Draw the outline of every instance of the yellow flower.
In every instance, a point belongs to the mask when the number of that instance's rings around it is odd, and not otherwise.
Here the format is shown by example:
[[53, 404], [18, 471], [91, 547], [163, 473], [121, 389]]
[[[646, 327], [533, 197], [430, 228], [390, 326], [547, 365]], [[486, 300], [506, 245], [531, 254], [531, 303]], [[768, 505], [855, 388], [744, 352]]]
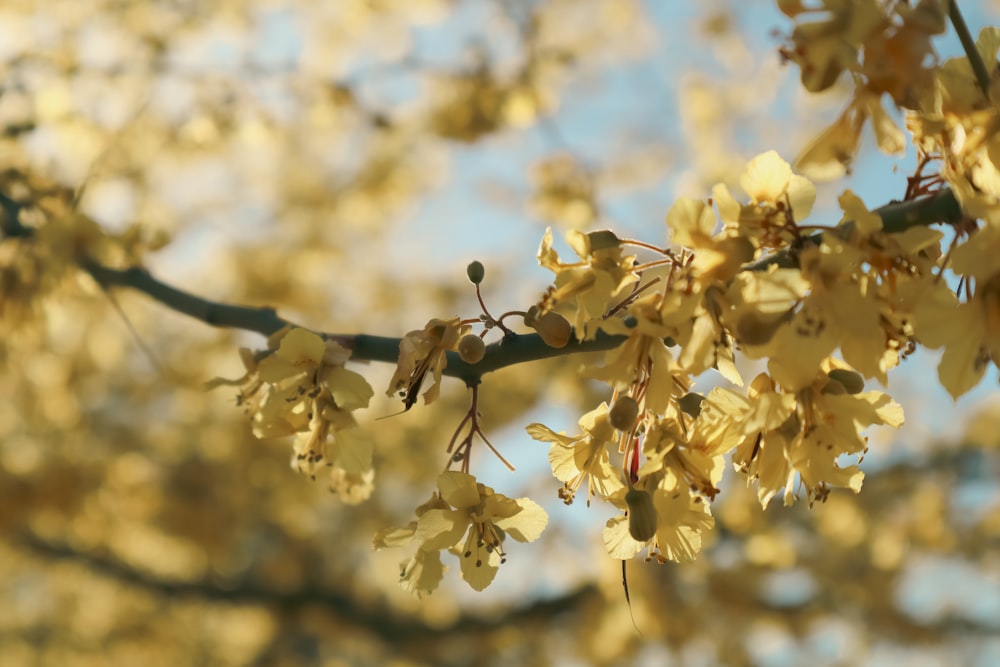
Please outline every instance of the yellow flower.
[[702, 497], [692, 494], [686, 487], [670, 491], [658, 488], [652, 491], [652, 500], [656, 516], [656, 529], [654, 537], [646, 542], [636, 541], [630, 533], [627, 516], [614, 517], [607, 522], [603, 535], [606, 548], [612, 557], [623, 560], [633, 558], [645, 548], [649, 550], [650, 555], [660, 562], [673, 561], [682, 563], [693, 561], [701, 550], [703, 533], [714, 526], [714, 520], [707, 502]]
[[423, 395], [425, 404], [431, 404], [439, 394], [442, 372], [447, 363], [446, 352], [455, 349], [459, 340], [470, 328], [466, 325], [462, 325], [460, 318], [456, 317], [447, 320], [435, 319], [430, 320], [423, 330], [410, 331], [400, 341], [400, 353], [396, 370], [389, 384], [387, 395], [391, 396], [398, 393], [404, 398], [404, 404], [407, 411], [416, 401], [416, 396], [428, 371], [433, 375], [433, 382]]
[[845, 363], [826, 360], [810, 386], [793, 394], [781, 392], [771, 378], [764, 374], [759, 375], [751, 384], [748, 396], [750, 408], [742, 426], [746, 438], [733, 455], [734, 464], [758, 484], [758, 499], [763, 507], [784, 487], [786, 505], [794, 502], [795, 480], [797, 475], [811, 499], [822, 499], [830, 486], [860, 490], [863, 474], [856, 465], [840, 466], [840, 456], [864, 453], [867, 440], [858, 432], [871, 425], [900, 426], [904, 420], [901, 407], [881, 391], [846, 393], [842, 384], [831, 377], [830, 370], [845, 369]]
[[[436, 589], [443, 577], [444, 569], [438, 549], [428, 550], [419, 547], [414, 555], [400, 563], [400, 587], [418, 597], [431, 593]], [[402, 547], [413, 541], [419, 521], [413, 520], [405, 526], [386, 528], [377, 532], [373, 539], [372, 550]], [[448, 505], [436, 492], [429, 500], [418, 507], [415, 513], [418, 518], [431, 509], [448, 509]]]
[[858, 52], [862, 45], [876, 33], [889, 23], [881, 3], [876, 0], [824, 0], [816, 6], [805, 7], [801, 3], [784, 1], [780, 4], [788, 15], [799, 20], [791, 36], [792, 47], [782, 49], [782, 56], [800, 65], [802, 85], [809, 91], [818, 92], [826, 89], [834, 84], [844, 70], [858, 70]]
[[575, 299], [577, 307], [574, 324], [578, 335], [585, 339], [596, 335], [597, 327], [591, 323], [602, 318], [616, 298], [620, 298], [628, 287], [638, 279], [632, 268], [636, 257], [623, 255], [620, 240], [611, 232], [606, 230], [587, 233], [572, 230], [567, 233], [566, 240], [582, 261], [573, 263], [563, 263], [552, 246], [553, 239], [551, 229], [547, 229], [538, 251], [538, 260], [540, 265], [553, 271], [556, 275], [553, 285], [543, 299], [541, 305], [542, 313], [564, 301]]
[[905, 137], [882, 106], [881, 95], [859, 86], [850, 104], [834, 122], [803, 149], [794, 161], [795, 168], [812, 179], [827, 181], [840, 178], [850, 172], [851, 165], [859, 149], [861, 134], [865, 124], [870, 117], [879, 149], [886, 154], [900, 154], [906, 147]]
[[551, 443], [549, 459], [554, 476], [564, 483], [559, 495], [567, 504], [571, 503], [577, 491], [585, 479], [588, 484], [587, 504], [595, 494], [605, 499], [624, 487], [620, 473], [610, 464], [609, 447], [617, 444], [617, 433], [609, 421], [607, 404], [603, 403], [594, 410], [584, 415], [578, 423], [584, 434], [572, 437], [561, 433], [556, 433], [542, 424], [532, 423], [525, 428], [534, 440]]
[[[370, 496], [374, 474], [371, 468], [372, 444], [358, 427], [352, 411], [368, 406], [374, 392], [362, 376], [343, 367], [351, 352], [334, 340], [324, 340], [321, 336], [301, 328], [290, 328], [277, 333], [269, 342], [273, 351], [258, 362], [250, 351], [240, 351], [248, 373], [239, 382], [242, 388], [240, 401], [251, 415], [253, 432], [259, 438], [294, 435], [292, 466], [314, 478], [319, 470], [328, 471], [331, 490], [347, 503], [358, 503]], [[227, 382], [213, 380], [212, 386]]]
[[752, 260], [754, 256], [754, 247], [732, 229], [725, 230], [713, 236], [716, 225], [716, 218], [710, 205], [703, 201], [681, 198], [674, 203], [666, 217], [672, 243], [686, 247], [695, 252], [690, 267], [693, 277], [704, 285], [717, 281], [726, 282], [737, 273], [742, 265]]
[[485, 589], [494, 579], [499, 567], [507, 559], [502, 545], [507, 536], [521, 542], [530, 542], [538, 538], [547, 524], [548, 518], [544, 510], [530, 499], [522, 498], [515, 500], [494, 492], [491, 488], [478, 483], [474, 476], [458, 471], [447, 471], [438, 476], [439, 497], [453, 509], [441, 508], [428, 509], [418, 519], [414, 537], [424, 551], [458, 548], [463, 578], [477, 591]]
[[648, 428], [643, 448], [647, 461], [639, 470], [639, 478], [657, 478], [659, 487], [669, 490], [688, 488], [701, 494], [710, 500], [714, 499], [724, 470], [724, 456], [744, 438], [743, 419], [750, 409], [747, 400], [731, 391], [715, 388], [701, 401], [699, 414], [686, 429], [673, 417], [657, 419]]
[[805, 178], [792, 172], [791, 167], [774, 150], [754, 157], [747, 165], [740, 179], [741, 187], [751, 199], [750, 204], [742, 205], [737, 202], [724, 184], [717, 184], [713, 189], [713, 197], [728, 233], [748, 239], [756, 247], [782, 247], [795, 238], [794, 230], [789, 228], [789, 222], [800, 222], [808, 216], [815, 201], [815, 187]]
[[956, 400], [981, 380], [989, 363], [1000, 364], [1000, 271], [990, 280], [976, 282], [974, 294], [969, 301], [961, 303], [944, 282], [928, 283], [915, 299], [916, 303], [913, 313], [913, 326], [916, 338], [923, 344], [932, 348], [945, 347], [938, 369], [940, 382]]
[[672, 399], [684, 395], [691, 384], [663, 340], [676, 331], [676, 326], [663, 322], [663, 314], [670, 311], [661, 307], [661, 295], [653, 294], [639, 299], [629, 307], [628, 312], [633, 321], [629, 324], [618, 318], [610, 318], [600, 325], [607, 333], [627, 335], [627, 339], [617, 347], [605, 353], [603, 365], [586, 367], [583, 372], [587, 376], [606, 382], [617, 389], [623, 390], [633, 386], [644, 386], [645, 408], [654, 414], [666, 414]]

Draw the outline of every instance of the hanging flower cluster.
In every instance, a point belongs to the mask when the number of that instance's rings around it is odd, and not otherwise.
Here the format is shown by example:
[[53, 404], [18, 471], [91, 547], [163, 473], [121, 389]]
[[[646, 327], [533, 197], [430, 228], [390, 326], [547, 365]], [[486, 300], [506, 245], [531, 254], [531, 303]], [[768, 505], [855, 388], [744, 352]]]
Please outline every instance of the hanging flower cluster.
[[351, 352], [337, 342], [301, 328], [286, 328], [270, 338], [269, 353], [261, 357], [247, 350], [240, 350], [247, 374], [238, 381], [215, 380], [209, 385], [238, 384], [241, 389], [237, 399], [250, 416], [254, 435], [260, 438], [294, 435], [292, 466], [314, 478], [326, 470], [331, 490], [348, 503], [358, 503], [368, 498], [373, 488], [372, 442], [355, 421], [354, 411], [368, 406], [374, 391], [362, 375], [343, 367]]

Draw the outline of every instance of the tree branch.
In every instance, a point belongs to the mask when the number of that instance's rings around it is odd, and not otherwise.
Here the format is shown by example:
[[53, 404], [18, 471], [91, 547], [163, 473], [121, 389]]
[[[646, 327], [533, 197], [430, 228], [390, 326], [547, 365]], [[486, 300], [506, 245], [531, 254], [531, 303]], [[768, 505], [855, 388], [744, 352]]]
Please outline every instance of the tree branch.
[[92, 261], [86, 261], [80, 266], [103, 287], [126, 287], [142, 292], [171, 309], [199, 320], [211, 326], [242, 329], [269, 336], [291, 323], [277, 315], [275, 309], [268, 307], [252, 307], [231, 305], [212, 301], [198, 297], [161, 282], [140, 266], [117, 270]]
[[[884, 233], [899, 233], [916, 226], [927, 226], [940, 223], [954, 224], [962, 220], [964, 214], [951, 188], [945, 188], [926, 196], [906, 201], [893, 202], [871, 211], [881, 217]], [[781, 268], [793, 268], [797, 266], [795, 255], [786, 250], [782, 250], [746, 266], [747, 270], [764, 270], [773, 264]], [[834, 233], [849, 234], [853, 227], [852, 221], [846, 221], [843, 225], [829, 229]], [[807, 243], [818, 245], [822, 239], [822, 232], [804, 238]]]
[[[230, 305], [201, 298], [171, 286], [157, 279], [141, 267], [113, 268], [89, 260], [81, 263], [81, 268], [88, 273], [104, 288], [121, 287], [142, 292], [164, 306], [213, 326], [248, 330], [268, 336], [293, 323], [278, 316], [274, 308]], [[550, 348], [537, 333], [510, 335], [487, 346], [485, 357], [476, 364], [467, 364], [454, 352], [448, 352], [444, 375], [460, 379], [470, 386], [479, 383], [484, 374], [517, 364], [571, 354], [609, 350], [622, 343], [626, 336], [600, 333], [592, 340], [580, 341], [573, 339], [563, 348]], [[891, 203], [873, 211], [882, 217], [885, 232], [899, 232], [914, 226], [956, 222], [962, 218], [962, 212], [951, 190], [943, 189], [931, 195], [908, 201]], [[359, 334], [341, 334], [327, 333], [325, 337], [335, 339], [352, 350], [353, 360], [397, 363], [401, 338]], [[22, 225], [17, 217], [23, 205], [0, 193], [0, 207], [4, 212], [3, 229], [7, 237], [31, 237], [33, 230]], [[748, 266], [746, 270], [762, 270], [772, 264], [792, 267], [795, 258], [783, 250]]]
[[225, 603], [248, 603], [293, 610], [311, 606], [321, 607], [349, 626], [362, 628], [390, 644], [456, 636], [485, 634], [512, 625], [550, 621], [560, 615], [574, 611], [587, 601], [600, 595], [593, 584], [584, 585], [559, 597], [534, 601], [501, 614], [484, 617], [465, 615], [447, 626], [428, 625], [415, 618], [403, 616], [385, 604], [364, 602], [343, 592], [308, 584], [294, 590], [272, 589], [255, 582], [246, 582], [224, 588], [207, 581], [166, 580], [131, 566], [116, 558], [74, 549], [68, 545], [47, 541], [29, 532], [20, 534], [19, 542], [34, 553], [49, 559], [69, 560], [80, 564], [95, 573], [166, 597], [185, 596]]
[[969, 61], [977, 81], [986, 98], [990, 100], [990, 76], [980, 53], [965, 21], [959, 9], [957, 0], [949, 0], [949, 16]]

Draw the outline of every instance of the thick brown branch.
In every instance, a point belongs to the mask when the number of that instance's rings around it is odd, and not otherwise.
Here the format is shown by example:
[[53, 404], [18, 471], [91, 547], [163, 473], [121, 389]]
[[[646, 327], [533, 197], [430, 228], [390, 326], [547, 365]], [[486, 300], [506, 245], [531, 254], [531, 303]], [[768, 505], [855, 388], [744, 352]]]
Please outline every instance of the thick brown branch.
[[291, 323], [278, 316], [274, 308], [238, 306], [215, 302], [198, 297], [161, 282], [144, 269], [137, 267], [125, 269], [113, 269], [94, 262], [86, 262], [81, 266], [103, 287], [126, 287], [142, 292], [171, 309], [199, 320], [212, 326], [241, 329], [260, 333], [268, 336]]

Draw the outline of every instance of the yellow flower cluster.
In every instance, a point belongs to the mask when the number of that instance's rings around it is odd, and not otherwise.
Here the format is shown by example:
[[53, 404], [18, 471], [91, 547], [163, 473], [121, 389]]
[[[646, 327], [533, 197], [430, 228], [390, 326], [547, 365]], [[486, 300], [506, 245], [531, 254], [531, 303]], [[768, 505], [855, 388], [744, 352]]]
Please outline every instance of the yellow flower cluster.
[[[901, 425], [902, 409], [881, 391], [862, 392], [866, 377], [882, 381], [906, 350], [919, 317], [912, 285], [932, 282], [941, 234], [923, 229], [887, 235], [879, 218], [848, 190], [840, 199], [845, 221], [817, 236], [808, 236], [801, 219], [811, 211], [816, 189], [772, 151], [751, 159], [741, 181], [749, 201], [740, 203], [723, 185], [714, 190], [718, 219], [709, 203], [681, 199], [666, 216], [671, 240], [687, 247], [677, 252], [661, 251], [668, 260], [639, 265], [631, 258], [625, 262], [616, 237], [613, 281], [590, 261], [568, 267], [551, 258], [549, 234], [542, 243], [541, 263], [558, 272], [555, 292], [566, 306], [576, 306], [577, 327], [622, 336], [623, 342], [582, 373], [612, 386], [614, 405], [603, 404], [580, 419], [581, 435], [567, 436], [538, 423], [526, 427], [532, 438], [550, 444], [549, 460], [567, 503], [586, 482], [588, 502], [597, 496], [624, 511], [605, 528], [605, 543], [611, 556], [628, 559], [644, 551], [659, 561], [694, 559], [713, 521], [709, 504], [718, 492], [727, 457], [757, 490], [762, 506], [783, 490], [789, 504], [801, 487], [811, 500], [822, 500], [832, 486], [859, 491], [863, 474], [842, 457], [863, 455], [867, 441], [860, 433], [871, 425]], [[689, 393], [693, 378], [713, 368], [738, 385], [743, 384], [733, 360], [737, 349], [750, 358], [768, 359], [768, 372], [758, 375], [744, 392], [719, 388], [704, 396]], [[784, 261], [760, 261], [778, 250]], [[630, 415], [616, 422], [615, 413]]]
[[449, 551], [459, 558], [462, 577], [474, 590], [481, 591], [492, 582], [506, 557], [503, 545], [508, 536], [520, 542], [531, 542], [538, 538], [548, 522], [547, 514], [538, 504], [527, 498], [511, 499], [478, 482], [474, 476], [458, 471], [446, 471], [439, 476], [437, 482], [438, 491], [416, 511], [417, 518], [406, 526], [380, 531], [373, 540], [374, 549], [403, 546], [411, 542], [417, 542], [416, 554], [401, 563], [401, 584], [404, 589], [419, 595], [432, 592], [439, 584], [444, 572], [440, 551]]
[[[343, 367], [351, 352], [338, 343], [301, 328], [287, 328], [270, 338], [270, 352], [260, 359], [248, 350], [240, 350], [247, 374], [237, 382], [241, 387], [239, 401], [250, 415], [254, 436], [265, 438], [294, 435], [292, 466], [316, 479], [318, 471], [326, 469], [331, 489], [346, 502], [356, 504], [368, 498], [373, 488], [372, 449], [371, 441], [357, 425], [352, 411], [368, 406], [374, 391], [361, 375]], [[230, 383], [216, 379], [209, 386]]]

